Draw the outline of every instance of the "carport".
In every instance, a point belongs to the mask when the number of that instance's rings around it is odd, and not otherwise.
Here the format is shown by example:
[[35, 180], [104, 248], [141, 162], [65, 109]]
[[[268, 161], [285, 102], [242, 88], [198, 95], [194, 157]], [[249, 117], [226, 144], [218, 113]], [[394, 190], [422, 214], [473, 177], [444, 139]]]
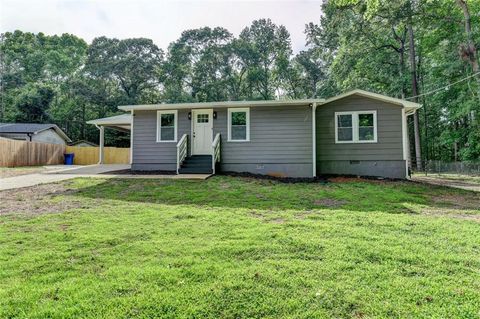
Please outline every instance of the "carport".
[[[126, 132], [131, 132], [132, 118], [131, 114], [123, 114], [120, 115], [108, 117], [87, 121], [87, 124], [92, 124], [96, 126], [100, 131], [99, 138], [99, 164], [104, 164], [104, 142], [105, 128], [111, 128], [119, 131]], [[132, 147], [130, 147], [130, 162], [132, 157]], [[132, 136], [130, 133], [130, 139]], [[132, 146], [132, 143], [129, 144]]]

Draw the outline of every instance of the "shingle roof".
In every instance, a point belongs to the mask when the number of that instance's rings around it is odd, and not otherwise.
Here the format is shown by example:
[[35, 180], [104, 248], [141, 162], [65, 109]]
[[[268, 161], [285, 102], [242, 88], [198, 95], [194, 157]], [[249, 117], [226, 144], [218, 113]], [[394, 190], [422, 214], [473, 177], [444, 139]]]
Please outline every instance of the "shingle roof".
[[168, 110], [179, 109], [206, 108], [229, 107], [244, 107], [267, 106], [303, 106], [314, 103], [320, 106], [351, 95], [358, 95], [367, 97], [398, 105], [403, 107], [412, 112], [421, 107], [421, 105], [416, 103], [379, 94], [357, 89], [340, 95], [326, 99], [301, 99], [270, 100], [248, 101], [235, 101], [213, 102], [178, 103], [142, 105], [128, 105], [118, 106], [118, 109], [125, 111], [138, 110]]
[[49, 124], [27, 123], [0, 123], [0, 133], [16, 133], [31, 134], [35, 134], [48, 129], [53, 129], [64, 139], [69, 142], [72, 141], [68, 137], [57, 125], [53, 124]]

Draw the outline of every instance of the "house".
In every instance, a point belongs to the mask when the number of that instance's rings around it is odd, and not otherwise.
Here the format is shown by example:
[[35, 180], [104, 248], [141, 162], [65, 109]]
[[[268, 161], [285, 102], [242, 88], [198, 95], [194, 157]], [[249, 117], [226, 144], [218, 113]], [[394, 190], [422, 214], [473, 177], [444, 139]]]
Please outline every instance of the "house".
[[22, 140], [36, 142], [55, 144], [62, 144], [64, 145], [72, 141], [68, 137], [57, 125], [53, 124], [22, 123], [0, 123], [0, 137], [17, 140]]
[[82, 147], [98, 147], [98, 145], [92, 142], [85, 140], [79, 140], [74, 142], [73, 142], [69, 144], [69, 146]]
[[[324, 174], [375, 176], [391, 178], [408, 178], [408, 155], [407, 116], [414, 114], [420, 105], [415, 103], [361, 90], [355, 90], [344, 94], [327, 99], [190, 103], [118, 106], [121, 110], [131, 112], [131, 160], [132, 170], [151, 170], [174, 171], [178, 173], [213, 173], [217, 170], [233, 172], [243, 172], [290, 177], [312, 177]], [[93, 120], [95, 125], [115, 125], [120, 119]]]

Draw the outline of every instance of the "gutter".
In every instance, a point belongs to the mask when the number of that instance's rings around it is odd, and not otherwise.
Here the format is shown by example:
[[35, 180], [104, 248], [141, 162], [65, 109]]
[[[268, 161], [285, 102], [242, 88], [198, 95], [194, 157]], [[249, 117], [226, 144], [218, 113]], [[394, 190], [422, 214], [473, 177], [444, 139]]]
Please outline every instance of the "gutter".
[[212, 102], [179, 103], [142, 105], [124, 105], [118, 106], [118, 109], [125, 111], [138, 110], [172, 110], [189, 109], [224, 108], [247, 107], [277, 106], [294, 106], [303, 107], [306, 105], [314, 103], [323, 103], [325, 99], [300, 99], [298, 100], [270, 100], [248, 101], [234, 101]]

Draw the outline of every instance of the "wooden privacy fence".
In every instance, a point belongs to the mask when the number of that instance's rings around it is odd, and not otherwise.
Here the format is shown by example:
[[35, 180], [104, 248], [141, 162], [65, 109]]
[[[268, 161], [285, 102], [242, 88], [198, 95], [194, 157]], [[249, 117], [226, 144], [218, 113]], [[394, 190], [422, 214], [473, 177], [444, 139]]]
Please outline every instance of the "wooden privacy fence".
[[[79, 165], [84, 165], [97, 164], [99, 160], [99, 147], [88, 147], [66, 146], [66, 153], [74, 153], [74, 164]], [[130, 160], [130, 148], [104, 147], [104, 164], [129, 164]]]
[[5, 167], [31, 166], [40, 165], [45, 165], [62, 164], [64, 160], [65, 145], [41, 143], [6, 139], [0, 139], [0, 166]]
[[[97, 164], [99, 160], [99, 147], [85, 147], [67, 146], [63, 145], [13, 140], [0, 138], [0, 167], [13, 167], [26, 166], [47, 165], [64, 164], [64, 153], [74, 153], [74, 164], [81, 165], [86, 165]], [[130, 148], [104, 147], [104, 164], [128, 164], [130, 161]]]

